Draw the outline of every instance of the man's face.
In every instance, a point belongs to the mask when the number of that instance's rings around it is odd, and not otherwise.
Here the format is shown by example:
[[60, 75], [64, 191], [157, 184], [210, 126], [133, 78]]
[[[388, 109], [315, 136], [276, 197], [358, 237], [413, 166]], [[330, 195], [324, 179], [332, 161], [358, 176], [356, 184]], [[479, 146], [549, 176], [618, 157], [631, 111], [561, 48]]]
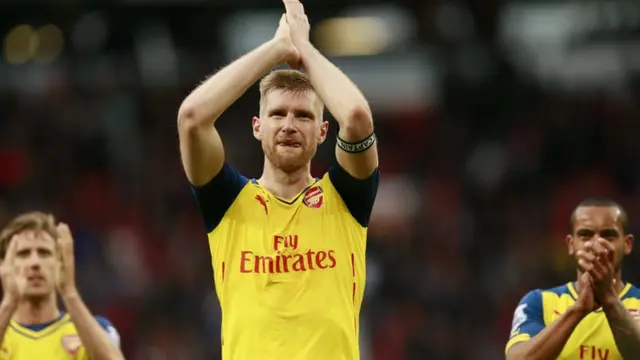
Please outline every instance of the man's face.
[[263, 151], [270, 162], [278, 168], [289, 173], [294, 171], [306, 165], [315, 155], [318, 145], [324, 142], [327, 133], [328, 123], [322, 120], [322, 109], [314, 92], [302, 92], [298, 93], [274, 90], [265, 95], [263, 101], [264, 105], [261, 111], [261, 118], [253, 118], [253, 130], [255, 138], [261, 141]]
[[575, 214], [573, 230], [573, 234], [567, 235], [567, 244], [570, 255], [574, 256], [577, 265], [577, 260], [576, 253], [583, 248], [588, 242], [595, 242], [598, 237], [608, 240], [613, 246], [615, 250], [613, 263], [615, 271], [620, 271], [624, 257], [630, 253], [632, 249], [634, 240], [632, 235], [625, 235], [622, 226], [620, 219], [620, 210], [615, 207], [607, 207], [585, 206], [576, 209]]
[[54, 238], [48, 233], [44, 231], [24, 231], [14, 236], [12, 240], [16, 242], [15, 265], [20, 276], [23, 276], [26, 280], [26, 286], [24, 295], [26, 299], [34, 299], [43, 298], [48, 296], [55, 291], [55, 277], [57, 264], [56, 255], [56, 243]]

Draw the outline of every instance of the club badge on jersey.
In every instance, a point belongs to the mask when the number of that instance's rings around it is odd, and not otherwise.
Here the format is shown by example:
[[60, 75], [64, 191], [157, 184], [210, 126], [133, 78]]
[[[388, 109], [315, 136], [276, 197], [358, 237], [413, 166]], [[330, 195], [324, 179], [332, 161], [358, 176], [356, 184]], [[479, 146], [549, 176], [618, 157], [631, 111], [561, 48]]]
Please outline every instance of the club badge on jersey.
[[323, 189], [319, 186], [314, 186], [307, 190], [304, 195], [303, 202], [306, 206], [310, 208], [319, 209], [323, 204], [324, 200]]

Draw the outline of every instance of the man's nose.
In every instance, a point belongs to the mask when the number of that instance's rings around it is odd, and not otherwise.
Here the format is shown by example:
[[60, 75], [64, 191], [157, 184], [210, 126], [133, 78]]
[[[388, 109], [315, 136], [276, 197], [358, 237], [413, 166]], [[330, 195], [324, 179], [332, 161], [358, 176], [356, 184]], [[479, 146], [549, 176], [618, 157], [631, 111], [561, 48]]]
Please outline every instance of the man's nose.
[[41, 262], [39, 257], [37, 254], [34, 254], [30, 255], [27, 261], [27, 265], [31, 268], [38, 268], [41, 266]]
[[288, 133], [294, 132], [296, 131], [295, 124], [295, 118], [293, 115], [289, 115], [284, 119], [283, 123], [282, 130]]

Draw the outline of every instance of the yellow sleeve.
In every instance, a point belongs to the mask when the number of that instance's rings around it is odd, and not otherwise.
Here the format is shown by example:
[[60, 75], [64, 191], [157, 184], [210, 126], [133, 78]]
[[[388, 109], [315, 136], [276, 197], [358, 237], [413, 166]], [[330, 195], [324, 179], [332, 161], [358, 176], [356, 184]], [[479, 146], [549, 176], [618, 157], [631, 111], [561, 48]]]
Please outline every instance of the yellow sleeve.
[[510, 349], [516, 344], [523, 342], [525, 342], [531, 339], [531, 336], [528, 334], [520, 334], [513, 337], [508, 341], [506, 346], [505, 349], [505, 355], [507, 355]]

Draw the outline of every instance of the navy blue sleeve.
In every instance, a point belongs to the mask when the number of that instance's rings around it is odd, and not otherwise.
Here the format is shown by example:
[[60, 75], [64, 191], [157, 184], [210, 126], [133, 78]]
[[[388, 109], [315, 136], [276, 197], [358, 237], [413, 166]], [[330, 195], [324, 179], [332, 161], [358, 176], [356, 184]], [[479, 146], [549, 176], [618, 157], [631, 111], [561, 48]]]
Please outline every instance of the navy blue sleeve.
[[329, 169], [329, 176], [332, 183], [343, 200], [351, 214], [361, 226], [368, 227], [369, 222], [377, 193], [379, 182], [380, 173], [378, 167], [367, 179], [357, 179], [350, 175], [343, 167], [337, 163]]
[[197, 186], [191, 185], [191, 189], [204, 220], [208, 232], [212, 232], [220, 222], [227, 211], [248, 181], [250, 181], [229, 164], [225, 163], [219, 173], [205, 185], [201, 186]]
[[119, 348], [120, 346], [120, 336], [118, 332], [109, 320], [104, 317], [100, 316], [96, 316], [95, 318], [96, 320], [100, 325], [102, 327], [106, 330], [110, 337]]
[[513, 338], [519, 335], [527, 334], [531, 339], [544, 329], [545, 326], [543, 316], [542, 294], [540, 290], [532, 290], [523, 297], [515, 311], [512, 324], [511, 334], [510, 338]]

